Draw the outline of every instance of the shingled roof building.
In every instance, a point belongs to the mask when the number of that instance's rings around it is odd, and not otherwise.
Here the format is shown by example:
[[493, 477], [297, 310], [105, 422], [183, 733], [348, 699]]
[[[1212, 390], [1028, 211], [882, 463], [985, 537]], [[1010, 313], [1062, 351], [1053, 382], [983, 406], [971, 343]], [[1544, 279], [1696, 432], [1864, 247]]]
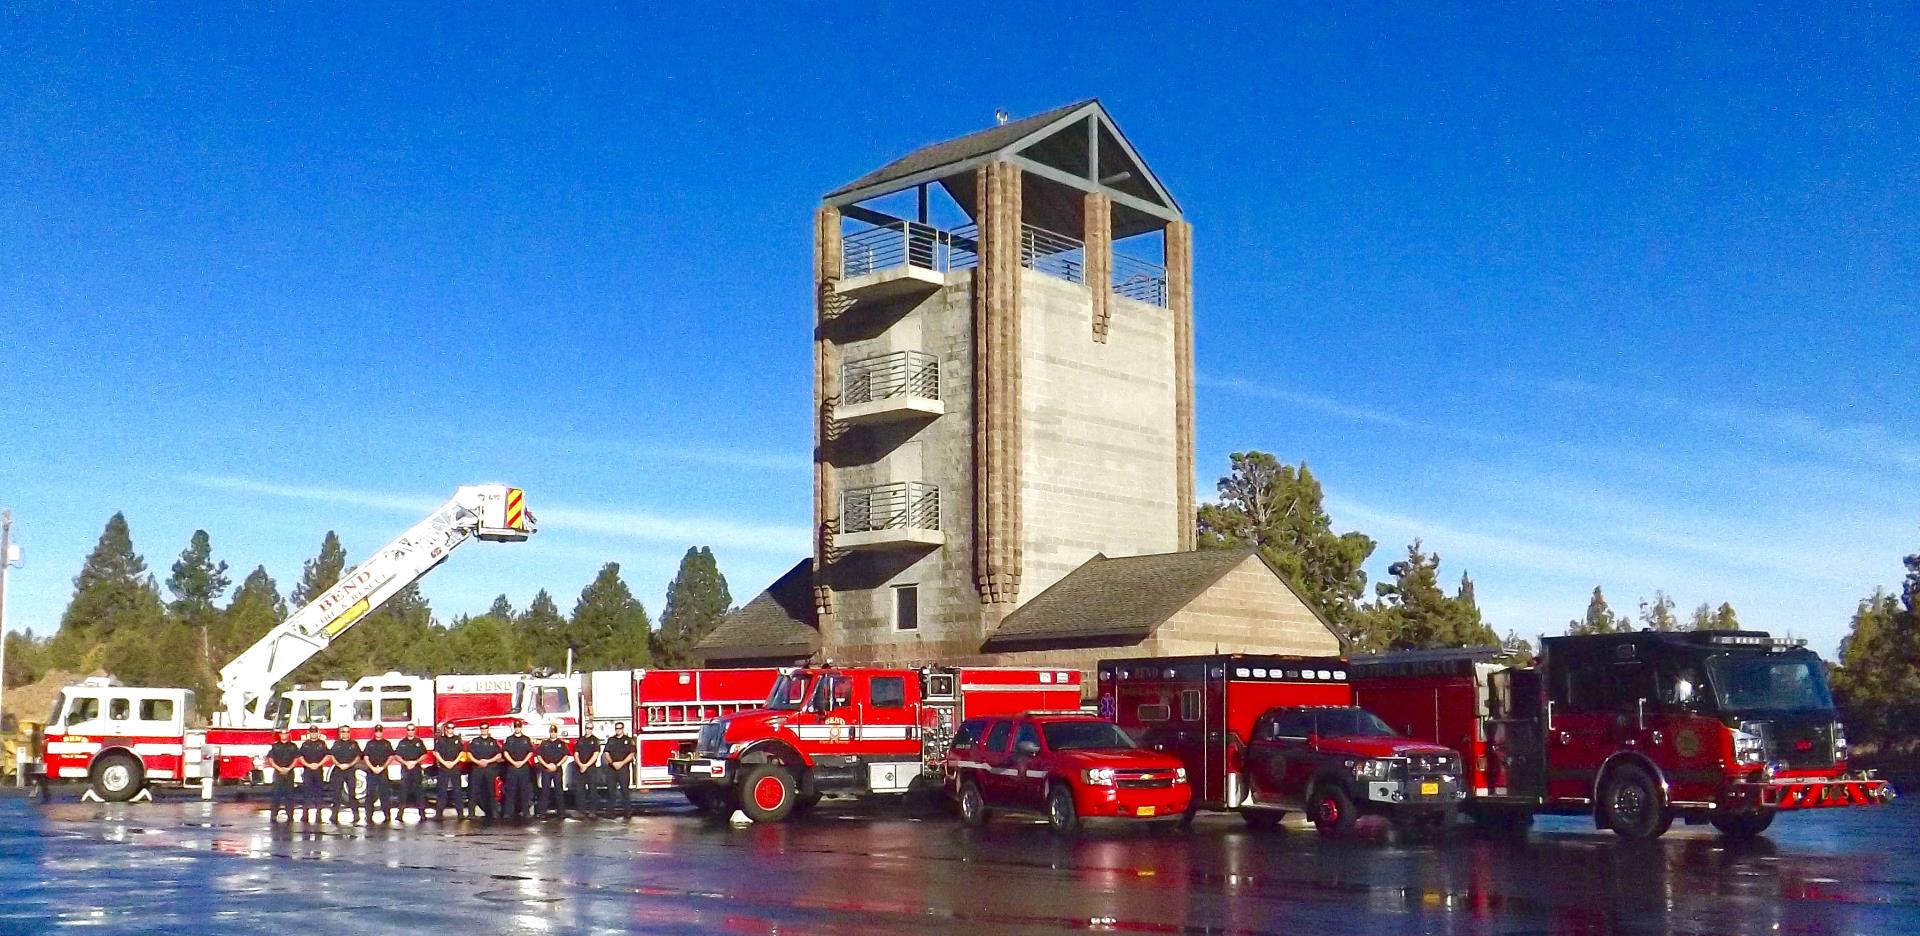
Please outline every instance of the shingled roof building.
[[1194, 509], [1191, 233], [1179, 206], [1097, 101], [1085, 101], [918, 149], [826, 195], [815, 220], [815, 554], [729, 618], [697, 647], [710, 665], [745, 665], [822, 656], [844, 661], [1039, 661], [1090, 666], [1096, 657], [1192, 650], [1329, 653], [1339, 648], [1330, 631], [1269, 566], [1250, 553], [1194, 553]]

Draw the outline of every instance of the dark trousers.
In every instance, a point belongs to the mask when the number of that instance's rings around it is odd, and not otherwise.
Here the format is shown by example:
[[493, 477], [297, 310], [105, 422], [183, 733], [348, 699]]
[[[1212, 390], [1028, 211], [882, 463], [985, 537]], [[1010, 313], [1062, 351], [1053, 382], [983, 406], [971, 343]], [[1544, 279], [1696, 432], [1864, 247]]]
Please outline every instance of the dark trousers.
[[365, 772], [366, 786], [365, 810], [369, 817], [377, 808], [385, 817], [390, 820], [394, 810], [392, 785], [383, 769], [371, 769]]
[[403, 769], [399, 808], [415, 808], [424, 818], [424, 787], [422, 771], [416, 767], [415, 769]]
[[355, 770], [335, 767], [332, 772], [332, 792], [330, 804], [336, 820], [343, 807], [357, 819], [359, 815], [359, 803], [355, 795]]
[[467, 792], [462, 783], [462, 773], [458, 766], [442, 765], [437, 768], [435, 782], [436, 817], [442, 817], [450, 808], [464, 815], [469, 811]]
[[540, 789], [538, 811], [544, 814], [564, 815], [566, 805], [565, 800], [565, 768], [554, 771], [540, 770], [538, 774]]
[[495, 783], [499, 768], [495, 766], [476, 766], [469, 776], [468, 793], [474, 808], [488, 818], [493, 818], [499, 813], [499, 805], [495, 799]]
[[629, 815], [631, 810], [631, 783], [629, 778], [632, 765], [630, 763], [627, 768], [606, 768], [609, 774], [610, 786], [604, 801], [608, 810], [617, 809], [622, 818]]
[[294, 789], [292, 771], [280, 772], [273, 773], [270, 812], [270, 817], [274, 817], [284, 810], [290, 820], [294, 811]]
[[502, 811], [504, 815], [514, 818], [525, 817], [532, 804], [532, 767], [515, 767], [509, 766], [507, 770]]
[[309, 820], [318, 809], [323, 808], [327, 787], [320, 767], [303, 768], [300, 786], [300, 804], [308, 814]]
[[596, 765], [587, 768], [582, 774], [579, 796], [579, 807], [584, 813], [598, 814], [606, 808], [605, 796], [606, 786], [605, 768]]

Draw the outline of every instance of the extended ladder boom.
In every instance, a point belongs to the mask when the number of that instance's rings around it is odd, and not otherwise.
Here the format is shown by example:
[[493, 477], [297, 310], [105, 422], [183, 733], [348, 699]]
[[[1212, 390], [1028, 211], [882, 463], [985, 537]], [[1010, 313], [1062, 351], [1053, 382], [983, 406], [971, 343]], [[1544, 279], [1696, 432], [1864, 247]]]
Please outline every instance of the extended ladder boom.
[[426, 574], [469, 538], [493, 541], [524, 541], [536, 530], [534, 516], [524, 508], [522, 490], [502, 485], [461, 486], [446, 504], [348, 572], [337, 583], [294, 613], [223, 667], [220, 675], [221, 709], [214, 717], [219, 727], [264, 727], [270, 724], [266, 710], [274, 685], [390, 598]]

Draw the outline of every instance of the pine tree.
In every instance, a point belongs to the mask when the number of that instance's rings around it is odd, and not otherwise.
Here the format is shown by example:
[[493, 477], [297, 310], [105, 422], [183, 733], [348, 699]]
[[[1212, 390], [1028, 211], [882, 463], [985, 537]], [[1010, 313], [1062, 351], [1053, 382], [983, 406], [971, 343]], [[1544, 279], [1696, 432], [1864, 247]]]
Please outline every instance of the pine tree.
[[1570, 621], [1567, 631], [1568, 635], [1582, 635], [1620, 633], [1629, 631], [1633, 628], [1626, 620], [1612, 611], [1606, 600], [1600, 587], [1595, 586], [1584, 618]]
[[235, 592], [232, 601], [222, 613], [215, 641], [218, 659], [229, 660], [246, 649], [286, 618], [288, 611], [287, 604], [278, 592], [277, 585], [262, 565], [249, 573]]
[[1356, 640], [1348, 652], [1357, 653], [1392, 650], [1497, 646], [1502, 643], [1500, 636], [1484, 623], [1474, 597], [1472, 580], [1463, 575], [1458, 593], [1449, 597], [1439, 584], [1439, 555], [1425, 553], [1419, 540], [1409, 545], [1406, 558], [1388, 567], [1395, 580], [1376, 584], [1377, 600], [1357, 616]]
[[445, 640], [448, 671], [477, 673], [496, 672], [517, 672], [528, 668], [519, 646], [515, 612], [505, 595], [497, 597], [488, 612], [476, 617], [462, 616], [447, 630]]
[[172, 567], [166, 586], [173, 597], [168, 609], [174, 620], [193, 632], [197, 645], [195, 655], [201, 685], [211, 685], [215, 677], [214, 633], [219, 619], [217, 604], [230, 585], [226, 563], [213, 561], [209, 534], [204, 530], [196, 530]]
[[74, 592], [49, 651], [52, 664], [60, 669], [82, 669], [101, 662], [100, 650], [124, 628], [147, 633], [164, 617], [157, 589], [143, 560], [133, 549], [129, 528], [122, 512], [110, 516], [100, 537], [74, 581]]
[[538, 667], [559, 670], [565, 666], [569, 639], [568, 624], [549, 593], [543, 589], [537, 593], [526, 611], [514, 619], [515, 640], [511, 643], [517, 660], [512, 670], [526, 670]]
[[334, 530], [325, 534], [319, 553], [304, 564], [302, 578], [292, 593], [292, 604], [295, 609], [302, 608], [338, 583], [346, 569], [346, 553]]
[[638, 668], [650, 665], [651, 622], [645, 610], [621, 578], [619, 563], [606, 563], [592, 582], [583, 589], [568, 626], [569, 638], [578, 655], [576, 666], [580, 669]]
[[1690, 614], [1682, 629], [1686, 631], [1701, 631], [1712, 630], [1714, 617], [1712, 604], [1703, 601]]
[[[40, 679], [47, 669], [47, 642], [36, 638], [30, 627], [19, 631], [7, 632], [4, 637], [4, 653], [5, 661], [4, 680], [7, 687], [16, 687], [27, 685]], [[42, 717], [47, 713], [26, 713], [32, 717]], [[9, 709], [6, 714], [10, 716], [16, 715]], [[0, 728], [4, 732], [13, 729]]]
[[1674, 612], [1675, 602], [1662, 591], [1656, 590], [1653, 600], [1642, 599], [1639, 604], [1639, 618], [1643, 627], [1658, 632], [1671, 632], [1679, 629], [1679, 622]]
[[1377, 544], [1358, 532], [1335, 534], [1323, 506], [1323, 488], [1304, 463], [1296, 467], [1282, 464], [1269, 453], [1253, 451], [1232, 454], [1230, 474], [1218, 480], [1219, 502], [1200, 506], [1196, 517], [1199, 548], [1258, 548], [1304, 597], [1319, 607], [1343, 638], [1352, 638], [1366, 582], [1364, 566]]
[[657, 637], [654, 658], [656, 665], [670, 667], [691, 667], [700, 664], [692, 649], [698, 641], [720, 624], [732, 604], [728, 586], [709, 547], [688, 548], [669, 587]]
[[1728, 631], [1738, 630], [1740, 626], [1735, 610], [1730, 603], [1723, 602], [1715, 611], [1712, 618], [1711, 630]]

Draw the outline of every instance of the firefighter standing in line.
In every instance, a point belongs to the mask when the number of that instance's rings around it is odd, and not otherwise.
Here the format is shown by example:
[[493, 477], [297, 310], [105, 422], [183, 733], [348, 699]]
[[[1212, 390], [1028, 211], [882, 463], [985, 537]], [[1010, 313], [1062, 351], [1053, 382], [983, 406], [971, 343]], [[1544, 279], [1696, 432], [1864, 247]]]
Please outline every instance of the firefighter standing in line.
[[299, 748], [290, 738], [285, 728], [276, 730], [276, 741], [268, 750], [267, 763], [273, 775], [270, 814], [270, 821], [276, 821], [281, 812], [285, 811], [288, 823], [292, 821], [294, 810], [293, 770], [299, 759]]
[[531, 807], [532, 761], [534, 754], [533, 741], [525, 734], [523, 722], [515, 721], [512, 734], [503, 744], [504, 757], [508, 765], [504, 793], [504, 814], [515, 820], [523, 819]]
[[402, 771], [402, 786], [398, 803], [399, 809], [413, 808], [421, 820], [425, 820], [424, 801], [424, 790], [422, 769], [429, 756], [426, 744], [417, 735], [416, 726], [410, 724], [405, 727], [404, 737], [395, 745], [395, 754], [400, 760]]
[[461, 766], [466, 754], [465, 744], [454, 734], [452, 722], [442, 724], [433, 746], [432, 755], [436, 768], [436, 821], [444, 818], [450, 806], [456, 809], [461, 818], [470, 817], [471, 809], [467, 792], [462, 783]]
[[363, 765], [364, 761], [360, 745], [351, 738], [350, 728], [343, 724], [337, 729], [337, 739], [330, 747], [330, 755], [332, 762], [332, 819], [335, 825], [340, 824], [340, 812], [344, 804], [355, 823], [359, 822], [360, 812], [354, 789], [356, 770]]
[[584, 733], [575, 746], [574, 759], [582, 778], [582, 786], [579, 807], [583, 814], [599, 816], [604, 814], [605, 806], [603, 776], [604, 757], [601, 742], [590, 729]]
[[502, 746], [492, 735], [490, 728], [482, 728], [481, 733], [467, 745], [468, 756], [473, 767], [468, 779], [468, 794], [474, 808], [487, 820], [497, 817], [499, 805], [495, 797], [495, 782], [499, 774]]
[[566, 743], [561, 738], [559, 725], [550, 725], [548, 738], [540, 743], [537, 749], [537, 760], [540, 796], [536, 808], [537, 813], [548, 818], [564, 818], [565, 808], [565, 768], [569, 755]]
[[610, 811], [613, 807], [613, 799], [617, 796], [619, 814], [622, 819], [629, 818], [631, 810], [630, 771], [636, 755], [634, 739], [626, 733], [626, 724], [621, 722], [616, 724], [614, 735], [605, 744], [605, 756], [610, 777], [610, 792], [604, 794], [603, 803]]
[[325, 789], [323, 770], [331, 764], [329, 748], [322, 732], [317, 726], [310, 726], [299, 749], [301, 776], [301, 803], [305, 812], [305, 821], [312, 824], [321, 805]]
[[372, 730], [372, 738], [364, 745], [363, 759], [366, 775], [366, 796], [365, 805], [367, 822], [371, 823], [377, 801], [383, 822], [390, 824], [395, 811], [394, 792], [388, 776], [389, 763], [394, 753], [392, 743], [385, 739], [383, 726], [376, 724]]

